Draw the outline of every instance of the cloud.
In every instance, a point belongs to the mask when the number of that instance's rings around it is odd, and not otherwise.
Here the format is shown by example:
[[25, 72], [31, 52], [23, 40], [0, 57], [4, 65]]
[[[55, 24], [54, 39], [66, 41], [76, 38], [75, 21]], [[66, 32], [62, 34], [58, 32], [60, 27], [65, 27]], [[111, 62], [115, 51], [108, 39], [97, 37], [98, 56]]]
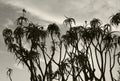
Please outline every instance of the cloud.
[[[15, 7], [22, 8], [24, 8], [31, 13], [31, 14], [36, 16], [40, 18], [41, 19], [48, 21], [59, 23], [62, 23], [60, 22], [64, 19], [60, 18], [59, 18], [51, 14], [46, 12], [39, 8], [41, 7], [39, 5], [31, 4], [30, 2], [19, 0], [21, 1], [13, 0], [9, 0], [11, 1], [7, 1], [4, 3], [11, 5]], [[32, 0], [31, 2], [33, 2]], [[39, 1], [38, 0], [38, 2], [39, 2]]]
[[6, 19], [7, 22], [2, 26], [7, 27], [9, 27], [13, 25], [14, 24], [12, 20], [8, 19]]
[[118, 0], [101, 0], [103, 1], [99, 0], [33, 0], [35, 1], [31, 0], [5, 0], [4, 3], [9, 4], [16, 7], [20, 8], [24, 8], [29, 11], [32, 15], [36, 16], [40, 19], [42, 19], [46, 21], [55, 22], [59, 24], [63, 24], [62, 23], [64, 19], [64, 15], [67, 15], [69, 17], [74, 17], [78, 22], [79, 23], [85, 20], [89, 20], [95, 17], [97, 17], [101, 19], [106, 22], [108, 21], [109, 15], [110, 17], [113, 13], [117, 12], [120, 8], [119, 7], [120, 1]]
[[[119, 8], [120, 0], [101, 0], [103, 1], [99, 0], [33, 0], [35, 1], [31, 0], [2, 0], [2, 2], [8, 5], [10, 5], [14, 7], [12, 8], [21, 8], [21, 9], [24, 8], [28, 11], [29, 11], [34, 18], [34, 16], [39, 20], [37, 20], [39, 24], [44, 24], [45, 26], [46, 27], [49, 23], [54, 22], [58, 24], [63, 24], [64, 19], [65, 19], [64, 15], [66, 15], [66, 16], [75, 18], [77, 26], [78, 25], [83, 25], [80, 23], [84, 23], [85, 20], [89, 21], [88, 22], [94, 18], [98, 18], [102, 20], [104, 25], [104, 23], [109, 23], [110, 18], [109, 17], [115, 13], [119, 11], [120, 7]], [[21, 12], [20, 9], [17, 10], [17, 9], [15, 10], [20, 13]]]

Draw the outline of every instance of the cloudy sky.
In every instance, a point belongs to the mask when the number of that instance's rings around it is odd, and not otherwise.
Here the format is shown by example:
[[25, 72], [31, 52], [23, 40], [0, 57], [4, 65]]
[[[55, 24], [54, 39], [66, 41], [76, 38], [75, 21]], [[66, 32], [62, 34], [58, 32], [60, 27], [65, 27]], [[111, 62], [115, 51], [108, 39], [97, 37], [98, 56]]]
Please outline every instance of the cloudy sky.
[[22, 65], [17, 65], [17, 64], [13, 55], [6, 51], [7, 49], [4, 44], [2, 34], [2, 30], [6, 27], [14, 27], [11, 25], [13, 25], [16, 18], [20, 16], [21, 12], [21, 9], [25, 8], [28, 12], [27, 14], [30, 19], [35, 22], [40, 24], [45, 25], [49, 23], [54, 22], [61, 25], [64, 22], [62, 21], [66, 18], [63, 16], [74, 17], [77, 22], [77, 24], [82, 24], [85, 20], [89, 21], [93, 18], [98, 18], [102, 20], [103, 22], [108, 23], [109, 23], [110, 18], [109, 17], [114, 14], [120, 10], [120, 0], [0, 0], [0, 38], [0, 59], [0, 81], [7, 81], [9, 80], [5, 73], [8, 67], [12, 67], [15, 71], [13, 74], [13, 81], [28, 81], [28, 77], [30, 76], [24, 76], [29, 72], [25, 70]]

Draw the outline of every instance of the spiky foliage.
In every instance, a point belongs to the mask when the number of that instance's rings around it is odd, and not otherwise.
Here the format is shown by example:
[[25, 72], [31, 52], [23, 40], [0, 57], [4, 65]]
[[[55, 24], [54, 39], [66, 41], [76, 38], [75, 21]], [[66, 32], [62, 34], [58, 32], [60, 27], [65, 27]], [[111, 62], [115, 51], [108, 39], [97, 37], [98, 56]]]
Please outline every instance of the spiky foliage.
[[101, 23], [100, 19], [94, 18], [94, 19], [90, 21], [91, 28], [92, 27], [94, 27], [95, 28], [100, 26], [101, 24]]
[[60, 34], [60, 30], [58, 25], [54, 23], [53, 24], [49, 24], [47, 30], [49, 34], [53, 35], [54, 34], [59, 36]]
[[120, 12], [116, 13], [116, 14], [111, 16], [111, 18], [110, 22], [113, 26], [114, 25], [118, 26], [120, 22]]
[[68, 25], [69, 25], [71, 29], [72, 25], [72, 24], [76, 24], [75, 19], [70, 17], [66, 17], [66, 16], [64, 17], [66, 18], [63, 23], [67, 26]]

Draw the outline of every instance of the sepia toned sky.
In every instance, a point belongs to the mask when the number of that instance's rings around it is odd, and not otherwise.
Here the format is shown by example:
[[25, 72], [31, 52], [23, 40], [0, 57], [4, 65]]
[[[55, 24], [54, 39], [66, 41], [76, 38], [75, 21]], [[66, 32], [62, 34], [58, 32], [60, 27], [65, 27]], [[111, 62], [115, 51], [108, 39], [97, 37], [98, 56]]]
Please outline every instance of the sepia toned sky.
[[[28, 72], [21, 64], [17, 65], [17, 63], [15, 60], [15, 58], [11, 53], [7, 52], [7, 49], [4, 43], [2, 35], [2, 30], [7, 27], [11, 27], [12, 28], [16, 18], [20, 16], [21, 12], [21, 9], [25, 8], [28, 12], [27, 14], [30, 19], [35, 22], [40, 24], [45, 25], [49, 23], [54, 22], [61, 25], [62, 23], [63, 25], [63, 21], [65, 18], [64, 16], [72, 17], [76, 20], [78, 25], [84, 23], [85, 20], [89, 21], [93, 18], [98, 18], [102, 20], [103, 22], [108, 23], [109, 23], [110, 17], [112, 15], [119, 11], [120, 11], [120, 0], [0, 0], [0, 40], [1, 38], [0, 43], [0, 81], [9, 81], [9, 79], [6, 75], [6, 71], [9, 66], [15, 70], [13, 73], [13, 81], [29, 81], [29, 77]], [[118, 30], [120, 29], [119, 27]]]

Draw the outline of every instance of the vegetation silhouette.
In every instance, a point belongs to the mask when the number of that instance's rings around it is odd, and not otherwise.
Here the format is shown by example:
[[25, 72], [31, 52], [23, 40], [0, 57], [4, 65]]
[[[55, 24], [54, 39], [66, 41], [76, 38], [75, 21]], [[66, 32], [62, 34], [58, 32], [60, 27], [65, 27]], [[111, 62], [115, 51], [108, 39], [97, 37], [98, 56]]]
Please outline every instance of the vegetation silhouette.
[[[73, 81], [107, 81], [107, 75], [110, 75], [110, 80], [113, 81], [119, 81], [119, 77], [115, 79], [114, 75], [113, 70], [118, 63], [120, 66], [120, 50], [119, 52], [120, 44], [120, 35], [115, 33], [119, 33], [119, 31], [112, 31], [112, 27], [117, 26], [119, 25], [120, 21], [120, 14], [119, 12], [112, 16], [111, 17], [110, 23], [103, 25], [101, 20], [97, 18], [92, 19], [89, 25], [87, 21], [85, 21], [85, 26], [74, 26], [71, 24], [75, 24], [75, 19], [73, 18], [66, 17], [65, 21], [64, 19], [64, 24], [70, 28], [68, 29], [64, 35], [60, 32], [60, 30], [59, 26], [55, 23], [49, 24], [46, 30], [44, 27], [40, 25], [32, 23], [26, 16], [26, 12], [27, 13], [25, 9], [23, 9], [23, 13], [16, 21], [16, 28], [14, 29], [4, 28], [3, 33], [4, 41], [9, 51], [13, 53], [19, 61], [21, 63], [25, 65], [28, 69], [30, 73], [30, 81], [54, 81], [52, 80], [61, 81]], [[10, 77], [12, 69], [8, 69], [7, 74], [9, 76], [11, 81], [12, 81], [11, 76]], [[28, 45], [26, 48], [25, 43]], [[119, 70], [117, 74], [120, 74]]]

